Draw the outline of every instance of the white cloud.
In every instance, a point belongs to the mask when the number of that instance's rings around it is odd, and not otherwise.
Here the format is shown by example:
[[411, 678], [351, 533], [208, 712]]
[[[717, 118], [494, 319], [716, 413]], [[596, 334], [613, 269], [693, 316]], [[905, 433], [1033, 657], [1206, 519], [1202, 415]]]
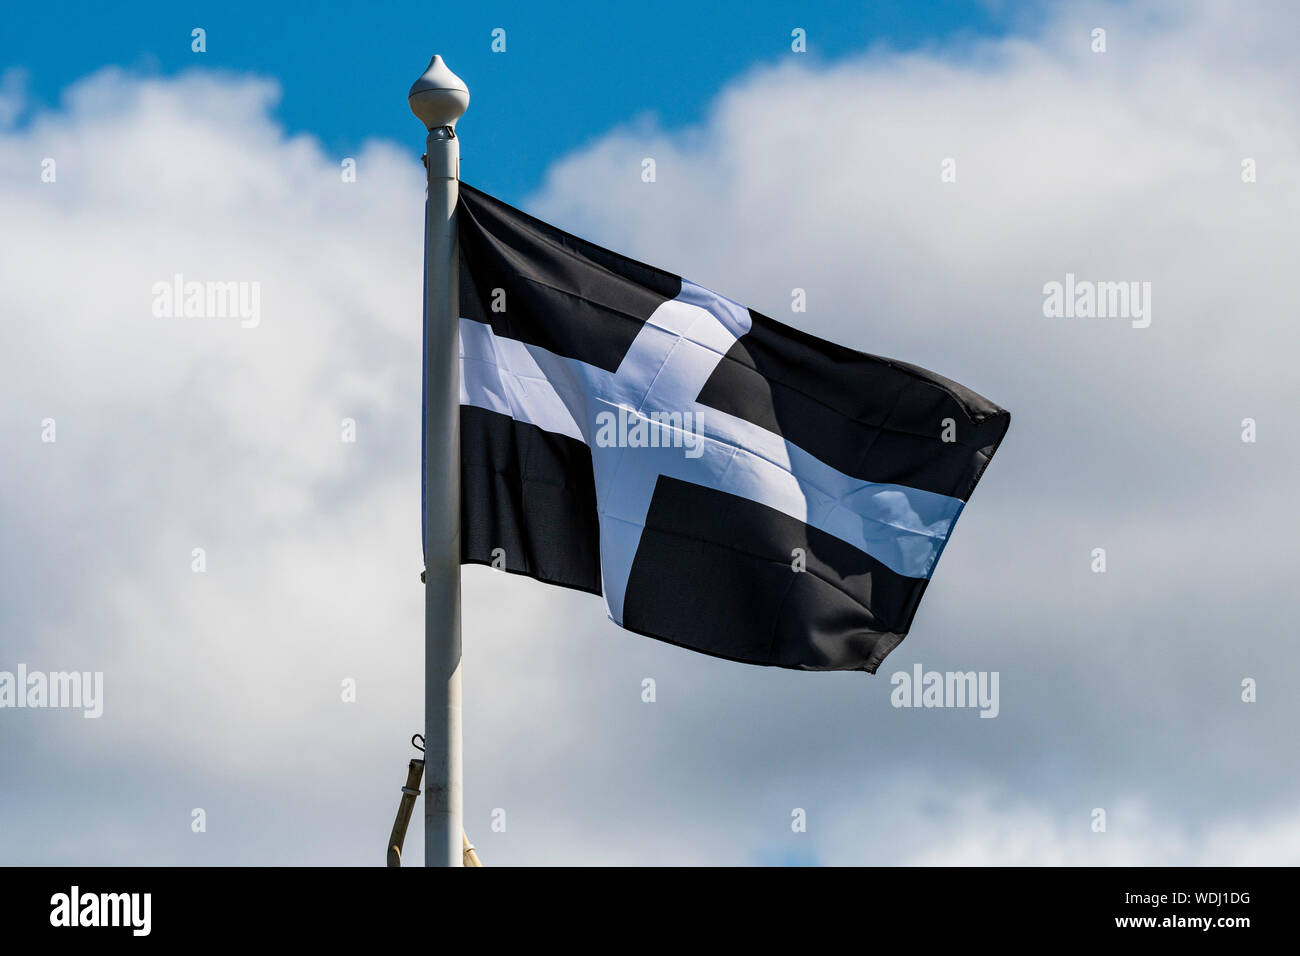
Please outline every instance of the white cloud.
[[[1097, 808], [1080, 805], [1067, 814], [1056, 814], [985, 791], [974, 791], [942, 800], [938, 812], [908, 814], [894, 834], [881, 834], [902, 864], [920, 866], [1145, 866], [1149, 865], [1226, 866], [1294, 865], [1300, 858], [1300, 813], [1258, 816], [1245, 823], [1228, 815], [1206, 818], [1191, 828], [1173, 822], [1140, 801], [1127, 799], [1111, 807]], [[1094, 809], [1106, 810], [1104, 831], [1093, 830]], [[943, 788], [937, 780], [916, 788], [931, 793]]]
[[[557, 164], [531, 210], [836, 341], [936, 368], [1012, 409], [1013, 431], [958, 530], [911, 635], [886, 666], [1001, 670], [1002, 716], [892, 710], [885, 678], [779, 672], [716, 661], [620, 632], [603, 621], [598, 600], [475, 568], [466, 572], [467, 807], [471, 834], [488, 862], [1295, 862], [1298, 775], [1279, 727], [1295, 723], [1297, 667], [1286, 595], [1299, 550], [1292, 532], [1296, 345], [1289, 279], [1300, 209], [1294, 12], [1160, 6], [1142, 17], [1112, 6], [1062, 14], [1039, 33], [963, 51], [871, 55], [837, 64], [767, 68], [734, 82], [699, 129], [620, 128]], [[273, 120], [274, 83], [207, 73], [157, 81], [108, 70], [77, 85], [60, 108], [8, 129], [23, 100], [0, 83], [0, 284], [5, 336], [0, 361], [0, 598], [5, 608], [0, 665], [105, 670], [105, 717], [25, 712], [0, 714], [0, 843], [17, 862], [378, 862], [421, 711], [418, 510], [421, 175], [417, 149], [368, 143], [352, 185], [313, 139], [287, 136]], [[1064, 275], [1153, 282], [1153, 326], [1043, 318], [1041, 286]], [[192, 279], [261, 282], [263, 322], [153, 317], [151, 286], [179, 272]], [[101, 798], [89, 815], [66, 787], [70, 765]], [[1086, 830], [1091, 807], [1115, 807], [1105, 836]], [[809, 810], [806, 841], [789, 833], [791, 807]], [[1109, 53], [1087, 52], [1094, 24], [1108, 27]], [[1240, 703], [1241, 677], [1260, 679], [1260, 703]], [[1087, 571], [1092, 547], [1109, 549], [1107, 576]], [[209, 810], [209, 834], [189, 833], [190, 808]], [[1244, 416], [1261, 422], [1258, 445], [1237, 440]], [[808, 314], [788, 314], [794, 286], [808, 289]], [[640, 703], [642, 677], [658, 680], [659, 702]], [[357, 419], [357, 445], [339, 441], [341, 418]], [[1258, 160], [1259, 183], [1239, 181], [1244, 156]], [[339, 702], [343, 678], [358, 679], [358, 703]], [[658, 183], [639, 181], [645, 155], [657, 158]], [[207, 574], [189, 571], [193, 547], [207, 549]], [[507, 833], [489, 832], [489, 812], [507, 809]], [[957, 159], [958, 182], [939, 182], [943, 158]], [[42, 158], [57, 160], [57, 183], [40, 182]], [[58, 443], [39, 441], [45, 417], [57, 420]]]
[[27, 77], [26, 72], [18, 68], [10, 67], [0, 73], [0, 128], [10, 126], [22, 112], [25, 106]]

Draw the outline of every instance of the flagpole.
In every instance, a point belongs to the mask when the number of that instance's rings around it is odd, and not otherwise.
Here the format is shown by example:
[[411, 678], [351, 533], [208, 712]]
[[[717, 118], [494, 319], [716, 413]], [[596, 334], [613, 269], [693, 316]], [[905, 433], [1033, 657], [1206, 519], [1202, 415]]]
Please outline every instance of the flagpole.
[[453, 128], [470, 101], [466, 86], [435, 54], [424, 74], [412, 85], [408, 98], [411, 110], [429, 129], [426, 144], [427, 191], [425, 233], [423, 445], [425, 592], [425, 866], [462, 866], [463, 819], [460, 592], [460, 489], [458, 253], [454, 218], [458, 195], [459, 147]]

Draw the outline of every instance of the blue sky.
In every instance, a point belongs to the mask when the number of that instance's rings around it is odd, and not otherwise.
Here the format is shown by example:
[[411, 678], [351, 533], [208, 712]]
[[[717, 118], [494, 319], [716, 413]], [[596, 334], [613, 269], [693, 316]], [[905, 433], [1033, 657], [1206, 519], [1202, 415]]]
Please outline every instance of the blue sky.
[[[1031, 5], [954, 0], [793, 3], [708, 4], [678, 0], [650, 4], [441, 4], [269, 3], [234, 0], [220, 3], [22, 4], [9, 9], [0, 39], [0, 65], [26, 69], [33, 104], [55, 107], [62, 88], [103, 66], [116, 65], [144, 74], [169, 75], [195, 67], [274, 76], [284, 88], [278, 115], [290, 133], [309, 132], [339, 155], [354, 154], [367, 138], [381, 137], [420, 146], [420, 131], [405, 106], [404, 93], [433, 52], [439, 52], [470, 86], [473, 104], [463, 122], [464, 152], [484, 187], [515, 203], [536, 189], [547, 165], [613, 126], [649, 114], [668, 127], [698, 122], [720, 87], [756, 66], [790, 56], [790, 33], [797, 26], [807, 31], [809, 59], [833, 60], [880, 45], [905, 50], [1001, 34]], [[207, 53], [191, 52], [190, 31], [196, 26], [207, 30]], [[506, 29], [506, 53], [491, 52], [491, 31]]]

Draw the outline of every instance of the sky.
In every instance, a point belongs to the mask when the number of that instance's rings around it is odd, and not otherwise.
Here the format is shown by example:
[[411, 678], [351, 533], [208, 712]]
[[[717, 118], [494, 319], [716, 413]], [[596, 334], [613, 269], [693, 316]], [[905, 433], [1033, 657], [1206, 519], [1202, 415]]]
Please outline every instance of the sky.
[[[486, 13], [337, 5], [15, 9], [0, 45], [0, 670], [103, 672], [103, 716], [58, 709], [0, 709], [0, 863], [379, 865], [423, 711], [418, 462], [423, 137], [404, 96], [435, 51], [469, 84], [471, 105], [459, 128], [464, 179], [584, 237], [659, 266], [829, 340], [939, 371], [1012, 411], [1012, 429], [961, 520], [907, 638], [875, 675], [798, 673], [719, 661], [621, 631], [605, 620], [600, 599], [474, 566], [464, 572], [466, 827], [487, 864], [1235, 864], [1300, 862], [1300, 801], [1292, 568], [1297, 566], [1294, 253], [1300, 221], [1300, 72], [1291, 49], [1300, 15], [1289, 3], [755, 4], [741, 18], [722, 5], [492, 6]], [[1000, 712], [892, 707], [890, 675], [914, 667], [999, 674]], [[175, 276], [260, 283], [259, 322], [155, 315], [155, 285]], [[1044, 287], [1067, 279], [1150, 283], [1148, 322], [1044, 315]], [[192, 27], [207, 29], [207, 53], [190, 51]], [[794, 288], [806, 289], [808, 312], [791, 315]], [[792, 29], [807, 30], [807, 53], [791, 51]], [[421, 860], [417, 812], [407, 860]]]
[[[32, 107], [55, 107], [69, 85], [106, 66], [124, 67], [137, 76], [170, 76], [194, 68], [276, 78], [282, 94], [273, 114], [289, 134], [309, 133], [329, 149], [348, 155], [373, 137], [408, 144], [420, 142], [420, 129], [406, 107], [405, 92], [434, 51], [471, 81], [474, 107], [462, 121], [463, 156], [505, 201], [518, 202], [537, 186], [552, 160], [633, 116], [656, 116], [673, 125], [701, 121], [722, 84], [755, 68], [789, 58], [792, 29], [806, 30], [808, 58], [830, 62], [878, 45], [908, 50], [999, 33], [1024, 12], [1021, 7], [952, 0], [929, 3], [885, 2], [749, 3], [740, 17], [731, 4], [670, 0], [646, 8], [631, 4], [466, 4], [390, 3], [374, 10], [340, 3], [268, 3], [237, 1], [199, 4], [140, 2], [127, 11], [94, 3], [55, 8], [31, 3], [12, 11], [0, 41], [0, 62], [27, 72], [27, 97]], [[191, 52], [192, 28], [206, 29], [206, 53]], [[505, 53], [492, 52], [492, 32], [505, 29]]]

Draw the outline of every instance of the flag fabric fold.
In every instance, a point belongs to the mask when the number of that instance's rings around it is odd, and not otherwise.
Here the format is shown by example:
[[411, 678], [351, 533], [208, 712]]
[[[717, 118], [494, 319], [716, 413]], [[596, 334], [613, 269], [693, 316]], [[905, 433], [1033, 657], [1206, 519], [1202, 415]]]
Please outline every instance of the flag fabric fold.
[[774, 321], [678, 276], [619, 255], [557, 229], [462, 183], [457, 216], [460, 268], [462, 558], [603, 596], [609, 618], [628, 630], [723, 658], [796, 669], [873, 671], [908, 631], [952, 528], [1008, 428], [1010, 414], [974, 392], [924, 369], [834, 345]]

